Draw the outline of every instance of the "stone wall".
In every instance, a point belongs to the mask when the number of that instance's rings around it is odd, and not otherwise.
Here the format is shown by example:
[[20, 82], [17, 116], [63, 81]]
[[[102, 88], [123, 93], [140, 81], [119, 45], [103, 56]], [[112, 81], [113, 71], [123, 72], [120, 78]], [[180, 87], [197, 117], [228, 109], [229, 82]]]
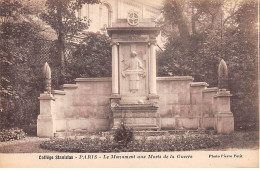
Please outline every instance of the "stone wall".
[[75, 80], [77, 84], [63, 84], [63, 91], [56, 90], [52, 92], [53, 96], [55, 99], [54, 109], [54, 113], [56, 120], [56, 132], [63, 131], [85, 130], [89, 132], [107, 130], [110, 128], [110, 110], [109, 105], [110, 101], [109, 98], [111, 94], [111, 78], [79, 78]]
[[157, 78], [157, 90], [159, 97], [159, 112], [161, 119], [161, 125], [162, 129], [172, 129], [176, 127], [176, 117], [187, 117], [191, 116], [190, 95], [190, 84], [194, 78], [187, 76], [184, 77], [163, 77]]
[[161, 123], [162, 129], [215, 129], [214, 108], [214, 94], [215, 96], [219, 88], [207, 88], [208, 84], [204, 82], [192, 82], [193, 78], [189, 76], [177, 76], [173, 77], [161, 77], [157, 78], [158, 94], [160, 99], [159, 102], [159, 111], [161, 119]]
[[[113, 126], [113, 116], [110, 108], [111, 86], [111, 78], [76, 78], [76, 84], [63, 84], [63, 90], [53, 90], [51, 94], [45, 93], [40, 95], [40, 115], [38, 116], [37, 127], [37, 132], [38, 136], [47, 137], [45, 136], [51, 137], [57, 132], [67, 132], [81, 130], [89, 132], [110, 130]], [[173, 77], [157, 77], [157, 90], [159, 98], [159, 107], [158, 111], [161, 121], [161, 130], [178, 129], [215, 129], [220, 133], [231, 133], [234, 129], [234, 122], [233, 115], [230, 110], [230, 93], [225, 90], [220, 90], [217, 88], [207, 88], [207, 83], [201, 82], [192, 82], [193, 78], [189, 76], [177, 76]]]

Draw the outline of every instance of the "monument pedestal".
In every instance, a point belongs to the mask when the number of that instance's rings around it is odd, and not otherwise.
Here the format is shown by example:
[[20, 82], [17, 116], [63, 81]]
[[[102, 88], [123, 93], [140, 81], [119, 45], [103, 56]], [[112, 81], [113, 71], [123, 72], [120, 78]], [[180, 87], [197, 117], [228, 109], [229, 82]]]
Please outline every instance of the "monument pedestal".
[[158, 111], [158, 107], [151, 104], [118, 104], [118, 105], [112, 108], [114, 123], [114, 125], [112, 129], [117, 129], [122, 124], [120, 123], [124, 123], [126, 127], [131, 128], [134, 130], [160, 130], [161, 126], [160, 125], [160, 117]]
[[[110, 99], [110, 104], [114, 122], [112, 129], [116, 129], [123, 123], [127, 127], [137, 130], [161, 130], [161, 123], [160, 116], [158, 112], [158, 104], [159, 96], [157, 95], [156, 80], [156, 37], [159, 33], [159, 28], [155, 27], [155, 23], [150, 19], [144, 19], [132, 20], [135, 22], [131, 24], [131, 15], [129, 15], [130, 18], [118, 20], [116, 23], [113, 23], [113, 27], [108, 28], [108, 34], [111, 36], [113, 44], [112, 49], [112, 95]], [[133, 11], [133, 14], [138, 17], [137, 13]]]
[[124, 99], [122, 100], [121, 96], [117, 95], [112, 95], [110, 98], [110, 102], [113, 118], [113, 125], [112, 129], [116, 129], [119, 128], [122, 123], [126, 125], [125, 126], [134, 130], [156, 130], [156, 131], [161, 129], [161, 122], [160, 115], [158, 112], [158, 108], [159, 108], [158, 104], [159, 96], [155, 95], [150, 95], [144, 100], [134, 103], [130, 100]]
[[44, 93], [43, 95], [42, 93], [38, 99], [40, 100], [40, 115], [38, 116], [37, 123], [37, 136], [44, 137], [54, 137], [54, 133], [56, 132], [55, 124], [54, 107], [54, 101], [55, 99], [52, 94]]
[[226, 91], [226, 89], [220, 89], [217, 93], [214, 100], [215, 100], [215, 121], [217, 133], [225, 134], [229, 134], [233, 132], [234, 132], [234, 119], [233, 114], [230, 110], [230, 97], [232, 96], [229, 91]]

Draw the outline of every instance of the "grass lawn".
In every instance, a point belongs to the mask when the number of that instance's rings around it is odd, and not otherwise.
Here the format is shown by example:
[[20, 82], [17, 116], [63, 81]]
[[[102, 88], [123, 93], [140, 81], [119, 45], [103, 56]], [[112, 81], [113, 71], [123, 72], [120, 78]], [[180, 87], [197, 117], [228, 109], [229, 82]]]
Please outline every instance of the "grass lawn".
[[219, 151], [223, 150], [223, 151], [227, 150], [246, 149], [259, 149], [259, 132], [257, 131], [244, 132], [240, 131], [242, 132], [236, 132], [230, 135], [218, 135], [218, 137], [221, 143], [220, 146], [219, 146], [212, 148], [204, 149], [205, 152], [205, 150], [212, 151]]
[[4, 142], [0, 142], [0, 153], [51, 153], [56, 151], [52, 151], [39, 148], [39, 145], [44, 141], [46, 141], [50, 139], [48, 138], [40, 138], [36, 137], [26, 136], [24, 139], [11, 141]]
[[[198, 150], [201, 151], [223, 151], [228, 150], [249, 149], [258, 149], [259, 143], [258, 132], [254, 131], [250, 131], [252, 132], [236, 132], [230, 135], [218, 135], [216, 136], [220, 141], [221, 142], [219, 146]], [[40, 138], [33, 136], [26, 136], [26, 138], [21, 140], [17, 140], [5, 142], [1, 142], [0, 145], [0, 153], [55, 153], [58, 151], [52, 151], [44, 149], [43, 149], [39, 147], [42, 142], [50, 140], [49, 138]]]

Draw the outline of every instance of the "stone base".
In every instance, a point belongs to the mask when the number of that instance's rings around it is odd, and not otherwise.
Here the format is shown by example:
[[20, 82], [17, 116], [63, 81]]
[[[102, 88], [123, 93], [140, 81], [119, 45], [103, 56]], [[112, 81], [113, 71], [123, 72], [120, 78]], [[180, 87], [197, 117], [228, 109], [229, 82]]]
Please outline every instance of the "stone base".
[[112, 122], [112, 119], [108, 118], [68, 118], [64, 119], [56, 119], [56, 131], [59, 132], [71, 132], [81, 130], [79, 131], [94, 132], [105, 131], [110, 129], [110, 122]]
[[131, 128], [134, 130], [160, 130], [161, 128], [160, 117], [158, 111], [157, 113], [158, 108], [150, 104], [119, 104], [115, 107], [111, 108], [113, 113], [113, 118], [114, 124], [112, 129], [118, 129], [123, 122], [127, 126], [125, 127]]
[[225, 113], [218, 113], [216, 117], [216, 127], [217, 133], [224, 134], [229, 134], [234, 132], [234, 118], [232, 113], [231, 112], [227, 112]]
[[54, 133], [56, 132], [55, 125], [55, 121], [49, 116], [39, 115], [37, 121], [37, 136], [40, 137], [54, 137]]

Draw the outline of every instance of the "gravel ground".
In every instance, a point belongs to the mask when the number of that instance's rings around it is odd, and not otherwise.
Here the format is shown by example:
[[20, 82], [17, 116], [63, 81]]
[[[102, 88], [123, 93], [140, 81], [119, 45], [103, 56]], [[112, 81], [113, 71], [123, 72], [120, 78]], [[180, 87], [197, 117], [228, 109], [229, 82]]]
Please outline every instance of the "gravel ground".
[[42, 143], [41, 142], [51, 139], [49, 138], [30, 137], [28, 136], [24, 138], [25, 139], [10, 141], [4, 142], [0, 142], [0, 153], [48, 153], [55, 152], [48, 150], [42, 149], [38, 146]]

